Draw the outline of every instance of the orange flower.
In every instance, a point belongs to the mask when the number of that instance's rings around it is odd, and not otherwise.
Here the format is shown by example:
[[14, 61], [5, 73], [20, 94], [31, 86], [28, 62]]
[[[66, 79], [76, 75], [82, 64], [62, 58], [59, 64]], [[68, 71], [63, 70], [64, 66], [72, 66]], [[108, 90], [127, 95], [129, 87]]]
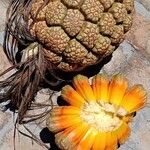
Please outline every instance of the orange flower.
[[141, 85], [137, 85], [128, 90], [128, 81], [120, 74], [114, 75], [111, 81], [108, 80], [107, 75], [99, 74], [95, 76], [94, 75], [91, 86], [87, 77], [81, 75], [77, 75], [73, 80], [73, 84], [74, 88], [69, 85], [62, 88], [61, 94], [62, 98], [68, 102], [72, 106], [66, 106], [56, 107], [51, 111], [50, 116], [47, 122], [48, 127], [50, 131], [56, 133], [55, 138], [56, 143], [60, 149], [65, 150], [116, 150], [119, 144], [124, 143], [127, 139], [130, 133], [130, 129], [128, 123], [133, 119], [133, 113], [145, 106], [147, 98], [145, 91]]

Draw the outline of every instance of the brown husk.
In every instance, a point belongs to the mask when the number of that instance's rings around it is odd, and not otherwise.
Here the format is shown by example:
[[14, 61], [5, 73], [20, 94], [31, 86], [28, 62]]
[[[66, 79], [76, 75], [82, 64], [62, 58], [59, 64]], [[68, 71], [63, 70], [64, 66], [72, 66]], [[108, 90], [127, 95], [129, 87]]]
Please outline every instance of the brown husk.
[[[18, 113], [17, 122], [20, 124], [25, 116], [26, 112], [30, 107], [33, 101], [36, 94], [39, 89], [42, 82], [46, 82], [51, 85], [55, 87], [55, 83], [52, 82], [54, 81], [48, 81], [45, 77], [45, 73], [48, 69], [48, 73], [49, 73], [57, 80], [57, 84], [58, 84], [60, 79], [56, 76], [52, 66], [51, 64], [47, 63], [42, 52], [42, 47], [40, 44], [36, 43], [37, 49], [38, 47], [38, 51], [35, 55], [34, 49], [32, 54], [33, 55], [29, 54], [28, 48], [29, 50], [31, 45], [35, 42], [35, 40], [30, 34], [27, 28], [27, 25], [29, 12], [31, 5], [34, 1], [35, 0], [12, 0], [7, 12], [7, 17], [5, 33], [4, 42], [4, 51], [9, 61], [12, 65], [12, 66], [2, 73], [1, 74], [0, 76], [7, 74], [13, 70], [15, 72], [3, 81], [0, 81], [0, 90], [4, 89], [4, 92], [1, 92], [0, 97], [0, 102], [2, 102], [10, 100], [10, 103], [18, 109]], [[25, 59], [25, 61], [22, 61], [25, 52], [27, 56], [30, 56]], [[48, 0], [45, 0], [44, 5], [48, 4]]]

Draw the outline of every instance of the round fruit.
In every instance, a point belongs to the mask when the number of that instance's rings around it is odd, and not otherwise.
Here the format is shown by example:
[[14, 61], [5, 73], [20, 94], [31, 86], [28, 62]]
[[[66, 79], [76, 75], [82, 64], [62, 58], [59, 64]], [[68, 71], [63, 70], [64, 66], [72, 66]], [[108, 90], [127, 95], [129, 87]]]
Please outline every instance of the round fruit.
[[104, 58], [112, 53], [123, 40], [125, 34], [130, 28], [132, 24], [132, 16], [134, 9], [134, 0], [49, 0], [45, 6], [44, 0], [36, 0], [32, 4], [28, 21], [28, 28], [32, 36], [39, 41], [39, 43], [43, 46], [43, 50], [45, 57], [55, 68], [60, 69], [64, 71], [75, 71], [100, 62]]

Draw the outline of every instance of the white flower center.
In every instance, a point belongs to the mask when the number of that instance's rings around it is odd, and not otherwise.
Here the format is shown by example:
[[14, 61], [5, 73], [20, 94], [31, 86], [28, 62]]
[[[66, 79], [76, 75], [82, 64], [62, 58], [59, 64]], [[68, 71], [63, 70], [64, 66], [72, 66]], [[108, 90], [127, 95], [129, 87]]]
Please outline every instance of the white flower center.
[[80, 115], [81, 119], [89, 124], [94, 127], [101, 132], [107, 132], [112, 131], [118, 128], [119, 128], [122, 123], [122, 120], [116, 115], [115, 114], [114, 110], [115, 110], [114, 106], [111, 104], [105, 104], [103, 107], [103, 105], [96, 102], [89, 102], [91, 103], [87, 103], [81, 108], [81, 112]]

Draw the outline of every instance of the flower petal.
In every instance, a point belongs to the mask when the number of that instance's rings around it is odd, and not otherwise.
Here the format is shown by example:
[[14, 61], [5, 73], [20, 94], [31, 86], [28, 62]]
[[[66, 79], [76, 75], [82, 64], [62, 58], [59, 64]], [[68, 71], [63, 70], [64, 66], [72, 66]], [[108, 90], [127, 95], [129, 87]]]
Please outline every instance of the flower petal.
[[122, 144], [126, 141], [130, 134], [131, 130], [128, 125], [127, 123], [123, 122], [122, 122], [121, 126], [113, 132], [116, 134], [116, 135], [120, 145], [121, 144]]
[[96, 75], [94, 78], [93, 76], [92, 85], [93, 91], [97, 101], [101, 101], [108, 102], [108, 91], [109, 81], [106, 75], [102, 74], [100, 74]]
[[95, 138], [97, 134], [98, 133], [96, 129], [92, 127], [90, 127], [84, 136], [81, 140], [76, 149], [77, 150], [90, 150], [92, 148]]
[[127, 111], [129, 112], [127, 113], [131, 113], [136, 111], [144, 107], [146, 103], [147, 99], [147, 95], [145, 90], [144, 89], [142, 85], [136, 85], [132, 87], [125, 95], [121, 104], [122, 107]]
[[117, 135], [116, 137], [115, 133], [111, 132], [107, 132], [106, 137], [106, 148], [104, 149], [109, 150], [116, 150], [117, 146]]
[[106, 134], [108, 133], [102, 132], [98, 132], [98, 133], [95, 138], [93, 145], [92, 150], [105, 150], [106, 144]]
[[66, 86], [62, 88], [61, 94], [62, 98], [70, 104], [74, 106], [79, 107], [85, 103], [85, 102], [84, 98], [77, 93], [70, 85], [66, 85]]
[[76, 124], [80, 124], [81, 122], [80, 116], [76, 115], [58, 115], [60, 116], [56, 115], [58, 116], [50, 116], [47, 122], [47, 125], [50, 131], [55, 132], [57, 132], [69, 127], [74, 125]]
[[55, 135], [55, 141], [57, 145], [58, 145], [60, 149], [64, 149], [64, 147], [68, 149], [69, 149], [69, 145], [72, 144], [70, 145], [74, 145], [74, 143], [71, 143], [70, 139], [68, 138], [68, 134], [73, 132], [77, 127], [77, 125], [75, 125], [70, 127], [69, 127], [64, 130], [60, 132]]
[[84, 136], [88, 130], [89, 127], [88, 124], [82, 122], [80, 125], [71, 127], [66, 129], [63, 131], [57, 134], [56, 134], [55, 138], [56, 138], [55, 140], [58, 145], [59, 145], [61, 149], [65, 149], [68, 148], [66, 149], [71, 150], [76, 149], [76, 148], [81, 140], [82, 140]]
[[74, 77], [73, 82], [73, 84], [79, 94], [81, 94], [81, 95], [85, 100], [90, 101], [95, 101], [96, 100], [92, 89], [90, 84], [88, 78], [82, 75], [76, 75], [78, 76]]
[[110, 103], [115, 104], [117, 107], [121, 102], [128, 86], [128, 82], [127, 81], [123, 76], [124, 75], [118, 74], [116, 75], [112, 78], [112, 79], [110, 83], [109, 90], [109, 99]]
[[51, 112], [51, 116], [67, 115], [80, 115], [80, 109], [78, 107], [70, 106], [60, 106], [62, 107], [57, 107], [53, 108]]

